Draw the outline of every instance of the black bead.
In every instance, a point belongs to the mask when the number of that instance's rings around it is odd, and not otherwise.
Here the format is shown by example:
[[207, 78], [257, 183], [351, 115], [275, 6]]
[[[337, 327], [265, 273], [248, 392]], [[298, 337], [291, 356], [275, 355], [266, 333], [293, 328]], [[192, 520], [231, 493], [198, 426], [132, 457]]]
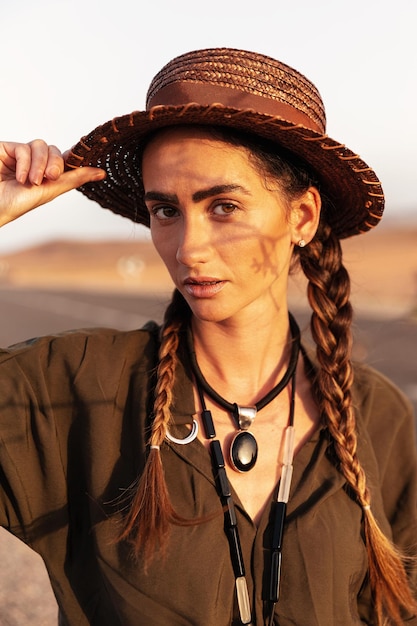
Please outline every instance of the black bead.
[[204, 426], [205, 434], [207, 439], [211, 439], [215, 438], [216, 434], [212, 417], [211, 411], [206, 409], [202, 411], [202, 419]]

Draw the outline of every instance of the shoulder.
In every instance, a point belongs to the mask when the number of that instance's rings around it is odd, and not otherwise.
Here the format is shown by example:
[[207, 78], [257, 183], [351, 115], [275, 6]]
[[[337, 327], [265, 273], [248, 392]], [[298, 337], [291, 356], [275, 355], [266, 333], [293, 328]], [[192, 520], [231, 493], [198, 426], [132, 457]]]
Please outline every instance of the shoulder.
[[114, 329], [87, 329], [72, 331], [46, 336], [33, 338], [5, 349], [0, 350], [0, 367], [2, 372], [16, 368], [29, 372], [50, 369], [60, 369], [65, 368], [68, 373], [88, 364], [99, 369], [107, 366], [114, 369], [129, 361], [139, 363], [154, 362], [158, 347], [159, 326], [153, 322], [148, 322], [143, 328], [130, 331], [121, 331]]
[[410, 401], [390, 380], [380, 373], [365, 365], [355, 365], [355, 380], [352, 393], [358, 431], [358, 451], [364, 464], [369, 467], [373, 454], [379, 467], [380, 480], [387, 482], [388, 475], [399, 484], [416, 471], [417, 458], [415, 438], [415, 419]]
[[[412, 418], [413, 411], [411, 402], [403, 392], [388, 378], [379, 371], [364, 363], [355, 361], [352, 363], [353, 373], [352, 398], [357, 418], [364, 424], [369, 427], [377, 420], [380, 426], [385, 420], [392, 421], [394, 415], [398, 420], [402, 416], [406, 419]], [[316, 357], [312, 350], [304, 348], [308, 363], [313, 375], [317, 371], [318, 365]]]
[[393, 423], [409, 418], [412, 414], [412, 409], [411, 402], [401, 390], [389, 379], [381, 373], [366, 364], [353, 363], [354, 375], [354, 381], [352, 391], [354, 406], [362, 421], [367, 427], [371, 427], [376, 419], [380, 428], [387, 421]]
[[[415, 455], [415, 418], [411, 402], [403, 392], [387, 377], [367, 364], [357, 362], [353, 362], [353, 383], [351, 391], [352, 401], [359, 437], [360, 447], [369, 446], [373, 447], [382, 461], [388, 457], [393, 448], [408, 450], [411, 455]], [[313, 371], [318, 367], [314, 353], [307, 352]], [[369, 454], [369, 449], [364, 453], [366, 458]]]

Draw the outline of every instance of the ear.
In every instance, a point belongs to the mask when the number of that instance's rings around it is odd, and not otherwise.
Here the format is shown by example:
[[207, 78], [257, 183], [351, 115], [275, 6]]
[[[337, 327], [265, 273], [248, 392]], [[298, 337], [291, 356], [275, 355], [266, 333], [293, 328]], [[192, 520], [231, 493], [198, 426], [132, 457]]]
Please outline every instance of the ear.
[[291, 214], [290, 225], [292, 241], [296, 246], [301, 241], [305, 242], [301, 245], [307, 245], [313, 238], [317, 230], [320, 218], [321, 208], [321, 195], [316, 187], [312, 186], [298, 198], [291, 203]]

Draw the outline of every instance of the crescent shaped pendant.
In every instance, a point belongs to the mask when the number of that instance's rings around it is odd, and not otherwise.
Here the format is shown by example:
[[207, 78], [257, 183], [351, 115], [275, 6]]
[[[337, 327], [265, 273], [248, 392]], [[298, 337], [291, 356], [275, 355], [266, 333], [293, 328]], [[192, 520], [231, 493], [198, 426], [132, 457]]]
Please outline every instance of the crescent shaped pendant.
[[181, 445], [185, 445], [190, 443], [196, 439], [198, 432], [198, 423], [194, 418], [191, 432], [185, 438], [181, 439], [177, 438], [170, 434], [168, 430], [166, 432], [166, 438], [170, 441], [177, 444]]

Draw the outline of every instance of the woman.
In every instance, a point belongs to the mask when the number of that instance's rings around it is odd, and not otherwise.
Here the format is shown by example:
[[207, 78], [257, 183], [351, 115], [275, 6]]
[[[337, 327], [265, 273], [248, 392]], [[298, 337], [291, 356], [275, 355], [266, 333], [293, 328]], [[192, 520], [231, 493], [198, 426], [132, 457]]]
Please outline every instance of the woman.
[[[232, 624], [327, 625], [416, 623], [414, 563], [417, 525], [414, 426], [409, 404], [394, 386], [371, 369], [351, 365], [349, 278], [342, 263], [340, 239], [372, 229], [383, 215], [383, 193], [375, 173], [351, 151], [326, 136], [323, 104], [315, 87], [294, 70], [268, 57], [232, 49], [194, 51], [170, 61], [151, 82], [146, 110], [110, 121], [82, 139], [65, 157], [39, 140], [26, 145], [4, 143], [1, 155], [1, 211], [3, 224], [75, 187], [105, 207], [150, 227], [153, 240], [174, 281], [175, 291], [162, 328], [150, 323], [140, 331], [97, 330], [44, 338], [4, 351], [1, 356], [2, 444], [0, 522], [43, 556], [60, 606], [60, 624], [228, 625]], [[308, 354], [300, 343], [298, 326], [287, 308], [288, 273], [297, 262], [306, 274], [316, 354]]]

